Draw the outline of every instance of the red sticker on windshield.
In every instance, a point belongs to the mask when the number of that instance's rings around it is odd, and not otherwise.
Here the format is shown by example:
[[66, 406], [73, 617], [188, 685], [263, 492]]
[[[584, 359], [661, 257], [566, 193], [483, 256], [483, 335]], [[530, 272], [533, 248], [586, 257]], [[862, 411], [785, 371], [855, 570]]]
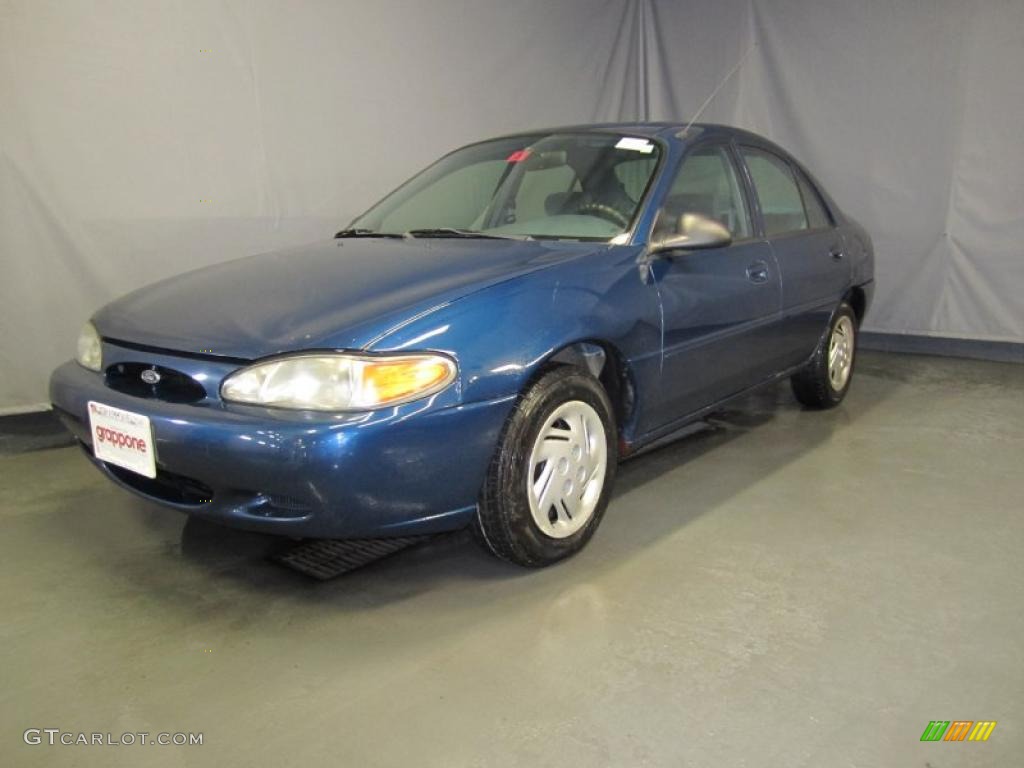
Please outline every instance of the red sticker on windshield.
[[516, 163], [525, 160], [530, 154], [530, 149], [523, 149], [511, 153], [506, 159], [506, 163]]

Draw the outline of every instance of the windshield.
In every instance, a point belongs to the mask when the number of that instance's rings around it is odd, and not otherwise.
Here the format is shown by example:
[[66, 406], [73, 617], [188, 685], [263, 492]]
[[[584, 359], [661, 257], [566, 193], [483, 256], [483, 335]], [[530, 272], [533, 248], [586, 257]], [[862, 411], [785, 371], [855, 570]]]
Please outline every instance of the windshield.
[[472, 145], [451, 153], [406, 183], [351, 224], [347, 232], [358, 235], [471, 236], [529, 237], [539, 239], [609, 240], [629, 230], [657, 165], [661, 153], [657, 143], [643, 138], [601, 133], [559, 133], [510, 137]]

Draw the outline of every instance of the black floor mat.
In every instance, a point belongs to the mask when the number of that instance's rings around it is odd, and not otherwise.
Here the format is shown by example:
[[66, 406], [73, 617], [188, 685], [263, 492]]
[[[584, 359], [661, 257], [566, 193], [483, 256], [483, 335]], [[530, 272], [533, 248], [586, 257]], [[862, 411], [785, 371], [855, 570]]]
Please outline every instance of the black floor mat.
[[53, 411], [43, 411], [24, 414], [0, 416], [0, 454], [12, 454], [71, 445], [75, 442], [72, 435], [64, 428], [59, 419]]
[[299, 542], [281, 552], [272, 555], [270, 559], [318, 580], [327, 580], [363, 566], [411, 546], [427, 541], [431, 536], [418, 536], [380, 539], [324, 540], [311, 539]]

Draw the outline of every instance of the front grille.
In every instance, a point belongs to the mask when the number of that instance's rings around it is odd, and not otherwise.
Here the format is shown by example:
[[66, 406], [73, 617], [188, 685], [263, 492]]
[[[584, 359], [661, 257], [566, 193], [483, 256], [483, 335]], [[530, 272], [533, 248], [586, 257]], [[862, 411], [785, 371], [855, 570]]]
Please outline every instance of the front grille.
[[213, 497], [213, 491], [209, 487], [197, 480], [158, 469], [156, 478], [152, 479], [126, 469], [104, 462], [104, 467], [121, 482], [143, 494], [157, 499], [177, 504], [198, 505], [210, 503]]
[[[152, 364], [127, 362], [113, 364], [106, 369], [106, 385], [112, 389], [136, 397], [161, 400], [176, 403], [193, 403], [204, 399], [207, 394], [203, 386], [197, 381], [186, 374], [167, 367]], [[157, 380], [152, 383], [145, 381], [144, 376]]]

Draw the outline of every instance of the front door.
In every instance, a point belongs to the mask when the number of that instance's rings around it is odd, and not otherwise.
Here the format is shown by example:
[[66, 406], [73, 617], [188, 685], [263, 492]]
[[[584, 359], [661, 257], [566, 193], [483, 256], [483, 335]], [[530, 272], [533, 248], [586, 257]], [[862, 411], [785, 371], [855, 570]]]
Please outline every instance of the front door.
[[770, 244], [755, 235], [748, 204], [730, 148], [722, 143], [695, 147], [684, 159], [655, 224], [654, 237], [671, 232], [682, 213], [698, 213], [717, 220], [729, 229], [734, 238], [731, 246], [657, 254], [651, 268], [663, 310], [663, 357], [655, 420], [664, 426], [757, 383], [773, 373], [772, 334], [779, 316], [781, 299], [779, 271]]

